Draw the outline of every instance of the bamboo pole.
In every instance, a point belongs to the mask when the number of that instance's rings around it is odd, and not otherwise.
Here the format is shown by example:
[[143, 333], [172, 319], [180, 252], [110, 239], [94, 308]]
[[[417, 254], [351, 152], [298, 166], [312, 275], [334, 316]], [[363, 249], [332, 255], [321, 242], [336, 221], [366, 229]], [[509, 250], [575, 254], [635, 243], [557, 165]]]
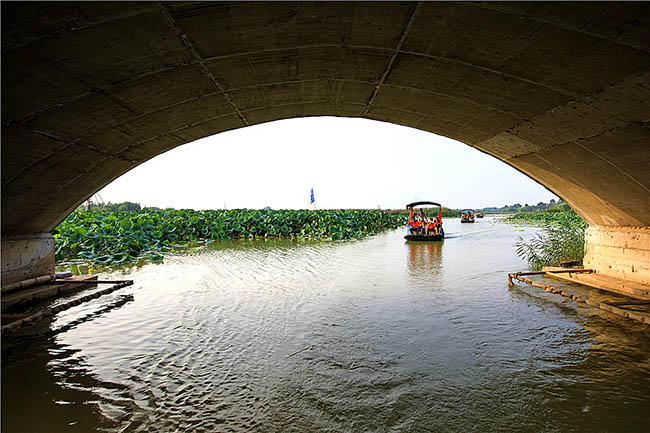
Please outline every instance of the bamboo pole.
[[508, 275], [522, 275], [526, 276], [533, 275], [541, 275], [546, 273], [546, 271], [536, 271], [532, 272], [518, 272], [510, 274]]
[[27, 313], [23, 313], [21, 314], [1, 314], [1, 319], [4, 320], [17, 319], [21, 319], [29, 316], [31, 314]]
[[595, 272], [591, 269], [569, 269], [565, 270], [542, 271], [526, 272], [517, 272], [514, 274], [518, 275], [522, 275], [526, 276], [533, 275], [540, 275], [554, 273], [591, 273]]
[[29, 287], [34, 285], [43, 283], [51, 281], [55, 279], [55, 274], [48, 274], [14, 283], [6, 285], [1, 288], [1, 293], [5, 293], [19, 289]]
[[95, 280], [90, 279], [86, 280], [55, 280], [51, 283], [56, 284], [83, 284], [87, 283], [94, 284], [118, 284], [128, 282], [134, 282], [131, 280]]
[[591, 269], [573, 269], [569, 270], [545, 271], [520, 272], [512, 273], [508, 273], [508, 285], [510, 286], [514, 285], [512, 279], [516, 276], [544, 275], [551, 275], [554, 273], [591, 273], [595, 272]]

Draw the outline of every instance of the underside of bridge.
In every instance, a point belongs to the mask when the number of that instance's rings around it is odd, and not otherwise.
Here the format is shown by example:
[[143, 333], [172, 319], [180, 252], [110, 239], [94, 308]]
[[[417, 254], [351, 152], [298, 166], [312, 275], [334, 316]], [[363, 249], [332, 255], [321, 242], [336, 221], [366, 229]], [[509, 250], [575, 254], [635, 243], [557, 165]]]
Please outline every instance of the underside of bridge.
[[[212, 134], [279, 119], [326, 115], [368, 118], [416, 128], [456, 139], [506, 162], [562, 197], [589, 223], [586, 261], [601, 272], [649, 283], [650, 169], [650, 3], [454, 3], [450, 2], [192, 3], [20, 3], [2, 2], [2, 192], [3, 282], [43, 272], [24, 269], [51, 268], [49, 232], [89, 196], [128, 170], [166, 150]], [[5, 260], [5, 250], [25, 250], [18, 262]]]

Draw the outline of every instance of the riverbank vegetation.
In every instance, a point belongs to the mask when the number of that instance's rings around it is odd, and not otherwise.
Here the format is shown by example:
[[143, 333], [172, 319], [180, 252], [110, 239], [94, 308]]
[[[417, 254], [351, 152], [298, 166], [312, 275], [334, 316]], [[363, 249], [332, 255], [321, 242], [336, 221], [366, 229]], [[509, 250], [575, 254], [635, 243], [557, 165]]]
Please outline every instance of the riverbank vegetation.
[[586, 228], [586, 222], [574, 211], [546, 210], [548, 211], [542, 211], [526, 213], [518, 213], [511, 215], [506, 218], [506, 221], [513, 223], [528, 224], [544, 227], [548, 226], [567, 225], [572, 225], [577, 227]]
[[564, 262], [576, 262], [581, 265], [584, 255], [584, 236], [587, 225], [583, 219], [574, 211], [549, 210], [527, 213], [518, 213], [510, 216], [504, 221], [520, 224], [530, 224], [542, 228], [533, 238], [527, 241], [520, 237], [515, 245], [518, 255], [526, 260], [531, 268], [536, 271], [541, 269], [545, 266], [554, 266]]
[[[58, 264], [88, 264], [97, 267], [148, 261], [161, 261], [164, 255], [202, 243], [232, 239], [288, 238], [322, 240], [343, 240], [373, 235], [383, 230], [405, 225], [407, 214], [405, 209], [389, 210], [260, 210], [246, 209], [198, 211], [185, 209], [181, 210], [142, 207], [137, 203], [118, 203], [84, 205], [68, 216], [54, 231], [56, 260]], [[505, 219], [509, 222], [539, 225], [544, 229], [534, 238], [527, 242], [522, 239], [516, 245], [519, 255], [526, 258], [534, 269], [568, 260], [581, 260], [586, 223], [573, 211], [564, 211], [563, 203], [554, 203], [552, 199], [549, 204], [541, 203], [535, 207], [544, 207], [546, 211], [528, 212], [519, 207], [518, 212]], [[460, 210], [442, 207], [443, 218], [456, 218], [460, 216]], [[437, 208], [424, 209], [429, 216], [437, 215]]]
[[193, 210], [157, 209], [146, 208], [142, 210], [108, 211], [103, 209], [87, 210], [77, 210], [68, 216], [54, 231], [56, 260], [60, 264], [78, 264], [85, 263], [102, 266], [137, 262], [142, 260], [161, 261], [165, 254], [186, 248], [197, 243], [231, 239], [289, 238], [327, 240], [343, 240], [373, 235], [383, 230], [404, 224], [403, 217], [376, 210], [258, 210], [246, 209], [197, 211]]
[[517, 203], [510, 205], [506, 205], [498, 208], [496, 207], [488, 207], [480, 209], [475, 209], [478, 211], [482, 211], [487, 214], [510, 214], [524, 212], [522, 213], [527, 213], [543, 211], [572, 211], [568, 204], [561, 200], [557, 202], [552, 198], [549, 203], [539, 202], [536, 204], [530, 204], [526, 203], [523, 205]]

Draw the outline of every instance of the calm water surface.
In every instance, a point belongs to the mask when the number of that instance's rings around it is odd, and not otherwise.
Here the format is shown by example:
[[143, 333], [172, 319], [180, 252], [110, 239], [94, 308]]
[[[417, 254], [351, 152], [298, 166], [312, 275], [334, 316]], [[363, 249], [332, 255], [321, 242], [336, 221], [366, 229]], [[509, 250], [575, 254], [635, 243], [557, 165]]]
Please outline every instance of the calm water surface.
[[531, 236], [532, 230], [496, 223], [489, 217], [473, 224], [446, 221], [447, 239], [442, 243], [405, 243], [402, 229], [359, 241], [340, 242], [242, 241], [214, 244], [186, 255], [166, 258], [163, 265], [149, 265], [128, 272], [104, 274], [102, 278], [134, 278], [135, 285], [72, 309], [25, 331], [28, 336], [2, 338], [2, 432], [399, 432], [650, 432], [650, 331], [648, 327], [527, 286], [507, 287], [506, 272], [526, 269], [512, 247], [518, 236]]

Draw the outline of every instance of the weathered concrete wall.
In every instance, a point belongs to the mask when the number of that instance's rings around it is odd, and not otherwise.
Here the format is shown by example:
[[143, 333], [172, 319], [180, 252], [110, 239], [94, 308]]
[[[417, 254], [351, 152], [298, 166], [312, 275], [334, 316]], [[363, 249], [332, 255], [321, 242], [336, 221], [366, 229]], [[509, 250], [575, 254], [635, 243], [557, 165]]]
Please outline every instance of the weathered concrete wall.
[[633, 227], [590, 226], [586, 231], [585, 242], [585, 252], [584, 267], [594, 269], [600, 274], [610, 276], [632, 282], [650, 284], [650, 228], [646, 227], [637, 228]]
[[54, 240], [51, 234], [37, 234], [35, 235], [8, 237], [10, 236], [3, 236], [1, 244], [1, 284], [4, 286], [20, 281], [54, 273], [55, 268], [54, 253]]
[[373, 119], [429, 131], [459, 140], [501, 160], [530, 176], [569, 203], [591, 225], [650, 227], [650, 2], [247, 2], [2, 2], [2, 234], [48, 233], [87, 197], [135, 166], [167, 150], [209, 135], [279, 119], [329, 115]]

